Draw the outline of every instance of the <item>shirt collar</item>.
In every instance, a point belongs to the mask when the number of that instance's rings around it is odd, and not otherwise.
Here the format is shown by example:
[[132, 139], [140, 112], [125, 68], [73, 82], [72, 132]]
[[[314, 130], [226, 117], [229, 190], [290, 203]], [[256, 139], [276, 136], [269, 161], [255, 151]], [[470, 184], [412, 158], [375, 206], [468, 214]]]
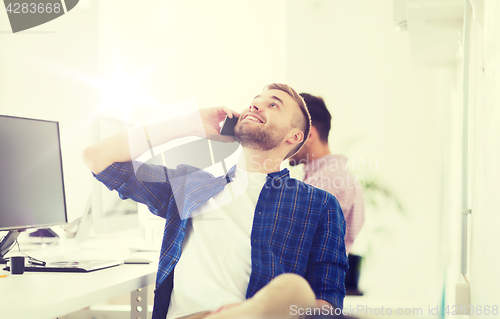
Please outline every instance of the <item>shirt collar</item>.
[[284, 168], [284, 169], [278, 172], [274, 172], [270, 173], [267, 174], [268, 179], [274, 179], [278, 180], [281, 179], [285, 179], [289, 178], [289, 170], [286, 168]]
[[[285, 178], [289, 177], [289, 170], [286, 168], [284, 168], [284, 169], [278, 172], [274, 172], [270, 173], [267, 174], [267, 177], [273, 179], [278, 179]], [[236, 165], [234, 165], [228, 172], [226, 175], [226, 179], [230, 178], [229, 179], [228, 182], [233, 179], [236, 171]]]
[[225, 176], [227, 183], [228, 183], [234, 178], [236, 170], [236, 165], [234, 165], [234, 166], [230, 168], [230, 169]]

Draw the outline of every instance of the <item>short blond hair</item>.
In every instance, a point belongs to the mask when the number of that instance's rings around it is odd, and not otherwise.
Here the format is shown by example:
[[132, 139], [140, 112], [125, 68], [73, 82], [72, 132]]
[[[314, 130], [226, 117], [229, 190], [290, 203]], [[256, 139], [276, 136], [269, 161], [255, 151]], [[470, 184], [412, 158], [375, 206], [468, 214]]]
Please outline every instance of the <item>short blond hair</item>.
[[304, 139], [300, 144], [296, 146], [286, 155], [285, 159], [289, 158], [296, 154], [300, 150], [307, 140], [309, 136], [311, 127], [311, 118], [308, 109], [304, 100], [293, 88], [286, 84], [276, 83], [272, 83], [265, 86], [263, 91], [272, 90], [280, 90], [286, 93], [293, 98], [293, 99], [298, 105], [302, 113], [300, 117], [296, 114], [292, 117], [292, 121], [291, 123], [292, 127], [299, 128], [304, 134]]

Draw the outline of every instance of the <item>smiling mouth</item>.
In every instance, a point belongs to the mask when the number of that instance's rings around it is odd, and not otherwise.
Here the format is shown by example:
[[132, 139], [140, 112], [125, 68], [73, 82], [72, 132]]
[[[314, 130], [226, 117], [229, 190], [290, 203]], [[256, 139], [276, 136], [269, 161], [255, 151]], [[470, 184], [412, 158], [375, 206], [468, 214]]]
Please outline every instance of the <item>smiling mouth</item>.
[[244, 120], [248, 120], [253, 121], [259, 123], [261, 123], [262, 125], [263, 121], [262, 121], [256, 117], [251, 115], [246, 115], [248, 116], [245, 116]]

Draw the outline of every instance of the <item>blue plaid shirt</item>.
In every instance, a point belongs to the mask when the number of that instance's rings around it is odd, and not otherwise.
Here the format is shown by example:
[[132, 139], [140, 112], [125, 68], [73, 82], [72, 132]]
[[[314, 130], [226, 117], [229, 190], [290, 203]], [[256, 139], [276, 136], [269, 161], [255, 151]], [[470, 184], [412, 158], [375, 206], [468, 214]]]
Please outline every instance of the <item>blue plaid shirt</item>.
[[[345, 294], [344, 279], [348, 266], [344, 242], [345, 222], [339, 203], [334, 196], [327, 192], [291, 178], [288, 169], [277, 172], [269, 173], [262, 189], [256, 206], [251, 235], [251, 263], [252, 269], [245, 298], [250, 298], [275, 277], [284, 273], [293, 273], [303, 276], [310, 284], [318, 299], [324, 300], [342, 309]], [[132, 162], [112, 164], [95, 177], [111, 190], [117, 190], [121, 198], [129, 198], [147, 205], [151, 212], [166, 219], [165, 227], [157, 276], [153, 318], [158, 319], [166, 317], [170, 301], [175, 266], [181, 255], [181, 246], [185, 236], [187, 219], [179, 216], [187, 216], [200, 205], [221, 191], [234, 175], [235, 167], [231, 168], [226, 176], [215, 177], [208, 172], [185, 165], [180, 165], [175, 169], [149, 164], [142, 164], [135, 172]], [[183, 183], [169, 182], [183, 177]]]

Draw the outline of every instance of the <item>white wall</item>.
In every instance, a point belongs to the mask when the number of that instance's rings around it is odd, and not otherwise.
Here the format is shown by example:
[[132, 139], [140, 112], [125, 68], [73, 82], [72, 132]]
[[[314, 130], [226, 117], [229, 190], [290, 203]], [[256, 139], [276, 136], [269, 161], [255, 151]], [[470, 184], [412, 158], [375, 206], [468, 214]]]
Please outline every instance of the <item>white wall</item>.
[[[482, 26], [474, 20], [471, 26], [471, 78], [470, 105], [473, 118], [473, 146], [470, 151], [472, 159], [470, 187], [472, 194], [470, 201], [472, 210], [471, 221], [472, 226], [470, 266], [471, 298], [471, 305], [480, 306], [484, 309], [481, 315], [475, 314], [470, 318], [498, 318], [499, 312], [500, 288], [500, 276], [498, 272], [500, 265], [500, 257], [497, 252], [500, 239], [500, 199], [498, 195], [500, 175], [500, 151], [499, 147], [500, 137], [500, 30], [500, 3], [494, 0], [484, 1], [484, 22]], [[489, 306], [490, 314], [485, 316], [485, 306]], [[491, 311], [496, 304], [497, 308], [496, 314]]]
[[342, 153], [358, 164], [375, 159], [378, 165], [357, 172], [363, 176], [375, 176], [394, 191], [401, 199], [406, 209], [407, 217], [401, 217], [390, 205], [378, 214], [368, 208], [366, 228], [361, 232], [380, 230], [378, 234], [364, 238], [371, 252], [362, 273], [361, 284], [367, 297], [376, 296], [380, 306], [412, 305], [426, 308], [439, 304], [443, 290], [443, 262], [441, 258], [441, 205], [444, 132], [441, 121], [445, 117], [443, 109], [449, 107], [449, 92], [439, 90], [448, 87], [454, 82], [453, 71], [430, 69], [412, 64], [408, 32], [396, 32], [393, 20], [392, 1], [353, 0], [338, 1], [317, 0], [313, 1], [289, 1], [288, 29], [288, 82], [298, 90], [322, 96], [334, 117], [330, 137], [330, 147], [333, 153]]
[[[283, 0], [268, 3], [264, 1], [230, 1], [226, 0], [210, 1], [156, 1], [147, 1], [147, 5], [137, 6], [137, 1], [108, 1], [100, 3], [100, 59], [101, 70], [104, 76], [110, 75], [115, 65], [119, 65], [127, 75], [133, 76], [145, 72], [145, 77], [139, 83], [142, 93], [154, 101], [140, 101], [133, 106], [135, 114], [143, 114], [150, 108], [154, 109], [180, 100], [196, 97], [200, 107], [225, 105], [240, 109], [247, 106], [249, 96], [253, 97], [270, 81], [284, 81], [286, 64], [285, 39], [285, 8]], [[272, 33], [268, 31], [269, 21], [273, 21]], [[123, 110], [122, 106], [116, 105], [111, 108]], [[125, 96], [129, 93], [119, 92]]]

